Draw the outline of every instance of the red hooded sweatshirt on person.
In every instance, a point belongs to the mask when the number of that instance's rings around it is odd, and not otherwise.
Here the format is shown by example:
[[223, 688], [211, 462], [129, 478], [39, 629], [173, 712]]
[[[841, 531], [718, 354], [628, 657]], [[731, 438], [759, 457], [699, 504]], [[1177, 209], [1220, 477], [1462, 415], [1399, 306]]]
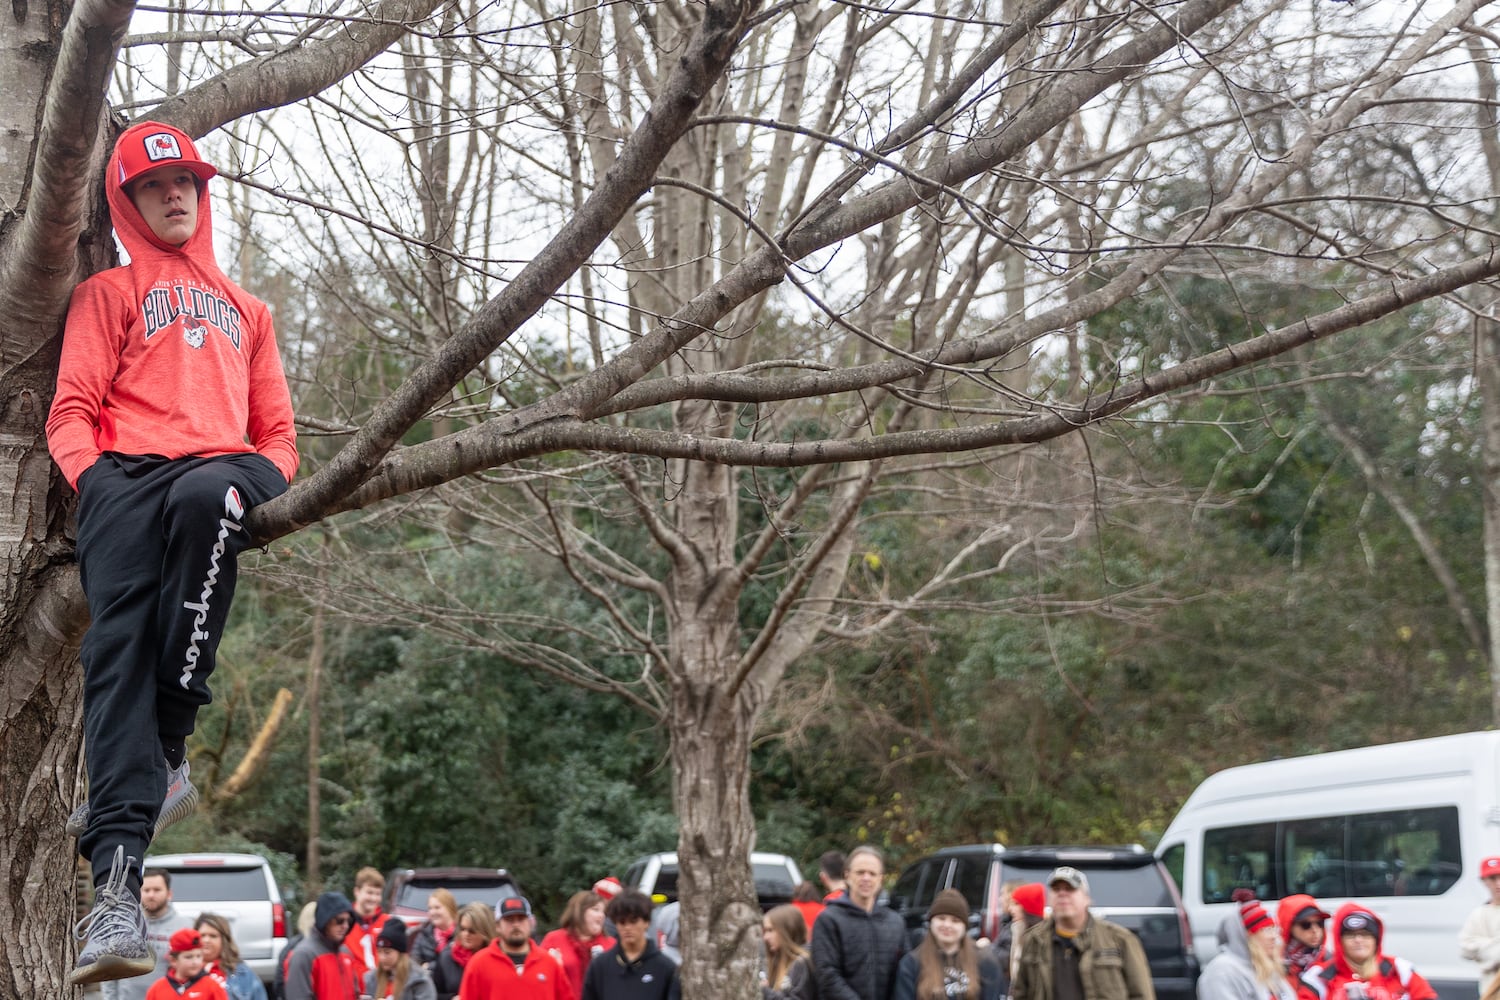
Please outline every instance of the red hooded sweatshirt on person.
[[[1331, 953], [1326, 932], [1328, 916], [1314, 897], [1306, 894], [1295, 894], [1283, 898], [1278, 905], [1277, 918], [1285, 949], [1288, 977], [1293, 987], [1300, 989], [1300, 976], [1307, 968], [1330, 961]], [[1297, 954], [1310, 951], [1293, 937], [1293, 927], [1298, 916], [1308, 910], [1312, 910], [1319, 914], [1325, 925], [1325, 937], [1322, 945], [1313, 954]]]
[[105, 185], [114, 230], [130, 258], [130, 265], [102, 271], [75, 288], [67, 316], [57, 387], [46, 427], [49, 451], [72, 487], [104, 451], [175, 458], [259, 452], [291, 482], [298, 464], [291, 401], [267, 307], [226, 277], [214, 260], [210, 199], [207, 181], [200, 188], [195, 232], [179, 249], [156, 237], [122, 186], [121, 147], [160, 133], [191, 145], [185, 134], [149, 121], [125, 130], [106, 169]]
[[[1437, 992], [1406, 960], [1385, 955], [1381, 949], [1383, 941], [1383, 923], [1371, 910], [1354, 903], [1346, 903], [1337, 910], [1328, 928], [1332, 953], [1331, 961], [1309, 968], [1299, 984], [1299, 997], [1303, 1000], [1353, 1000], [1349, 986], [1357, 983], [1367, 1000], [1436, 1000]], [[1376, 940], [1375, 972], [1371, 978], [1365, 979], [1354, 972], [1345, 955], [1340, 930], [1347, 918], [1355, 915], [1364, 917]]]

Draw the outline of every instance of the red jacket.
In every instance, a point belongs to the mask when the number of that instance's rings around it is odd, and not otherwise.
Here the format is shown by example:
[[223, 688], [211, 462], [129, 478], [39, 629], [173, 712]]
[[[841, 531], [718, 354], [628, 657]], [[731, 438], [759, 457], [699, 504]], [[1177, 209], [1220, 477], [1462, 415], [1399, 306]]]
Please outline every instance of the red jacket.
[[[1299, 997], [1303, 1000], [1353, 1000], [1352, 994], [1362, 993], [1369, 1000], [1437, 1000], [1437, 992], [1406, 960], [1386, 955], [1379, 950], [1383, 937], [1383, 924], [1373, 912], [1355, 903], [1345, 903], [1334, 915], [1329, 927], [1329, 934], [1332, 939], [1332, 960], [1312, 967], [1305, 972], [1299, 985]], [[1357, 913], [1367, 918], [1375, 932], [1376, 942], [1375, 973], [1367, 980], [1355, 972], [1346, 958], [1339, 929], [1347, 917]], [[1357, 990], [1349, 989], [1357, 983]]]
[[614, 938], [602, 934], [590, 940], [580, 939], [564, 927], [545, 934], [539, 946], [559, 961], [567, 978], [572, 996], [581, 999], [583, 988], [583, 978], [589, 963], [595, 956], [611, 949], [616, 943]]
[[287, 961], [284, 994], [285, 1000], [357, 1000], [362, 980], [354, 975], [352, 955], [341, 948], [332, 946], [320, 931], [314, 930], [293, 949]]
[[351, 955], [358, 982], [362, 983], [367, 972], [376, 968], [376, 940], [389, 915], [379, 910], [367, 921], [355, 913], [355, 920], [343, 941], [343, 949]]
[[169, 974], [154, 982], [146, 994], [146, 1000], [207, 1000], [227, 1000], [227, 995], [223, 987], [205, 971], [187, 983], [181, 983]]
[[505, 953], [500, 942], [495, 940], [474, 955], [465, 969], [459, 993], [463, 1000], [575, 1000], [569, 981], [562, 967], [547, 950], [534, 945], [529, 949], [522, 970], [518, 973], [510, 956]]
[[[197, 228], [180, 249], [158, 239], [119, 183], [119, 152], [111, 158], [105, 181], [112, 222], [132, 263], [98, 273], [75, 288], [66, 321], [55, 397], [45, 426], [49, 451], [71, 486], [105, 451], [176, 458], [258, 452], [272, 462], [290, 483], [298, 464], [291, 400], [267, 306], [224, 276], [213, 254], [209, 186], [199, 194]], [[137, 129], [160, 128], [144, 122]]]

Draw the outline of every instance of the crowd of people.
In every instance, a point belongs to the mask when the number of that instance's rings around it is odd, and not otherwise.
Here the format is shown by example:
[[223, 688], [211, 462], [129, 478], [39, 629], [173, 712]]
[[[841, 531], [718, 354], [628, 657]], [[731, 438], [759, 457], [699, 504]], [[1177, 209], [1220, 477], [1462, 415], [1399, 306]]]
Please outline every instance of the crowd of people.
[[[1006, 883], [1001, 890], [1006, 922], [994, 942], [970, 936], [971, 904], [954, 888], [939, 892], [928, 909], [925, 934], [910, 948], [904, 918], [879, 902], [886, 870], [879, 850], [862, 845], [847, 857], [832, 851], [820, 860], [822, 889], [809, 882], [799, 886], [792, 902], [770, 908], [762, 917], [762, 1000], [1155, 1000], [1151, 969], [1137, 935], [1092, 913], [1088, 876], [1069, 865], [1055, 868], [1044, 883]], [[370, 867], [357, 873], [352, 899], [327, 891], [302, 909], [297, 933], [280, 958], [273, 992], [277, 1000], [677, 1000], [679, 993], [676, 905], [655, 907], [649, 898], [607, 877], [568, 898], [559, 926], [539, 938], [531, 903], [520, 895], [460, 906], [445, 888], [430, 894], [427, 919], [414, 929], [380, 909], [385, 879]], [[1329, 914], [1312, 895], [1289, 895], [1273, 907], [1242, 889], [1218, 930], [1219, 951], [1196, 983], [1198, 1000], [1436, 1000], [1436, 991], [1407, 961], [1384, 951], [1384, 923], [1371, 909], [1351, 901]], [[105, 983], [104, 1000], [267, 1000], [267, 991], [238, 955], [228, 920], [208, 912], [184, 921], [172, 906], [169, 873], [147, 870], [141, 889], [153, 941], [163, 943], [154, 974]], [[1468, 919], [1459, 942], [1463, 956], [1481, 964], [1481, 1000], [1500, 1000], [1500, 856], [1483, 859], [1479, 873], [1491, 898]]]

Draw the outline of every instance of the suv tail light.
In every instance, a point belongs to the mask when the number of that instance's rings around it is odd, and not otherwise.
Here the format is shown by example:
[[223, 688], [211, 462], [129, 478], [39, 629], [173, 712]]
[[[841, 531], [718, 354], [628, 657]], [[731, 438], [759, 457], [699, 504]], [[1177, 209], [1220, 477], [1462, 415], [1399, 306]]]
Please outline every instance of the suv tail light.
[[273, 903], [272, 920], [272, 938], [284, 938], [287, 936], [286, 929], [286, 916], [284, 904], [279, 903]]

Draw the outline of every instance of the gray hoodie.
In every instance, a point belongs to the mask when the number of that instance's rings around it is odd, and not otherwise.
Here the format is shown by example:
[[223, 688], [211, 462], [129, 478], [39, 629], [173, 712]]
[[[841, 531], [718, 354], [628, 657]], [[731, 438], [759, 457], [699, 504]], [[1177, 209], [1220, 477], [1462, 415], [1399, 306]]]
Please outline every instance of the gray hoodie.
[[147, 937], [156, 956], [156, 968], [150, 973], [128, 979], [108, 981], [101, 984], [102, 1000], [143, 1000], [152, 984], [166, 975], [170, 936], [178, 930], [192, 927], [192, 919], [179, 915], [170, 902], [161, 915], [155, 918], [147, 917]]
[[1296, 1000], [1296, 993], [1285, 977], [1277, 976], [1273, 987], [1256, 981], [1250, 957], [1248, 935], [1237, 908], [1221, 921], [1218, 933], [1220, 952], [1204, 969], [1197, 983], [1197, 1000]]

